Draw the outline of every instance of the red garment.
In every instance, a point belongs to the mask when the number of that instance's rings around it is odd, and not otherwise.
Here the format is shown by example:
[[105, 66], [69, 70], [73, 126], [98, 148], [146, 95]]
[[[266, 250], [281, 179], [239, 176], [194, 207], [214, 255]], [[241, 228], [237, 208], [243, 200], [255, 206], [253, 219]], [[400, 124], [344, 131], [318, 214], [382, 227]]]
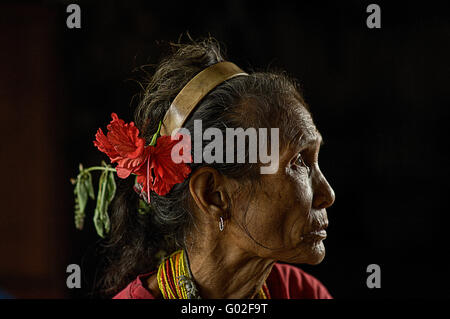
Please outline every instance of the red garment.
[[[333, 299], [326, 288], [319, 280], [300, 269], [291, 265], [285, 264], [275, 263], [266, 281], [271, 299]], [[148, 274], [140, 275], [124, 289], [113, 298], [115, 299], [156, 299], [146, 287], [147, 280], [154, 272]]]

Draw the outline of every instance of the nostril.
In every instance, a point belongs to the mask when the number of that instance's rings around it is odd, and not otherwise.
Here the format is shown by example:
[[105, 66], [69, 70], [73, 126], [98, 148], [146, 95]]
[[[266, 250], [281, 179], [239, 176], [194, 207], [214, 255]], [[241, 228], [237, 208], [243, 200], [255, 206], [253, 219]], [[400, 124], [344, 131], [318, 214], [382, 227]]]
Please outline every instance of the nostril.
[[327, 184], [328, 187], [323, 188], [321, 192], [316, 192], [313, 199], [313, 204], [314, 208], [319, 209], [324, 209], [329, 207], [334, 204], [335, 198], [335, 194], [333, 189]]
[[335, 200], [335, 193], [333, 189], [332, 189], [330, 185], [330, 196], [329, 203], [327, 207], [328, 207], [334, 204]]

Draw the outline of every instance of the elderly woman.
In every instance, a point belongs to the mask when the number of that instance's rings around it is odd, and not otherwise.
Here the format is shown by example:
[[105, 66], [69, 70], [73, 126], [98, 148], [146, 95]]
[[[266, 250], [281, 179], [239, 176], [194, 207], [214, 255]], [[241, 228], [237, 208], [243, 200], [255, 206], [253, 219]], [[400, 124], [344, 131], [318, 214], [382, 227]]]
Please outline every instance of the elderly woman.
[[[285, 75], [262, 72], [246, 73], [225, 59], [215, 41], [210, 39], [200, 42], [175, 46], [175, 52], [162, 61], [149, 81], [135, 115], [135, 123], [126, 124], [114, 114], [106, 135], [99, 129], [94, 144], [109, 156], [116, 167], [118, 177], [127, 178], [118, 189], [113, 205], [109, 246], [112, 251], [111, 262], [106, 272], [105, 283], [108, 293], [119, 298], [332, 298], [327, 290], [316, 278], [289, 264], [318, 264], [323, 260], [325, 252], [324, 243], [328, 222], [326, 210], [334, 201], [334, 192], [319, 169], [318, 156], [322, 138], [314, 124], [307, 106], [292, 80]], [[254, 129], [267, 134], [258, 134], [258, 146], [267, 145], [275, 168], [263, 174], [261, 168], [270, 165], [250, 153], [256, 148], [247, 134], [245, 145], [236, 143], [225, 137], [232, 128]], [[208, 128], [214, 128], [214, 137], [224, 139], [211, 151], [212, 134], [203, 134]], [[221, 150], [228, 156], [223, 160], [207, 160], [205, 154], [209, 152], [209, 159]], [[179, 148], [181, 141], [193, 143], [191, 148]], [[172, 132], [185, 132], [181, 134], [170, 136]], [[172, 152], [176, 145], [178, 152]]]

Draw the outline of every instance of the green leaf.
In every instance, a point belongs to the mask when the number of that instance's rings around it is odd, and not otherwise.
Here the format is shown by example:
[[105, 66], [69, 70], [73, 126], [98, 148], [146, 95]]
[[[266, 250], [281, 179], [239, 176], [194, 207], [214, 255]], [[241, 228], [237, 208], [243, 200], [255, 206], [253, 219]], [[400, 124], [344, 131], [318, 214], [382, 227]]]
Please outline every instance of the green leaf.
[[104, 208], [105, 204], [106, 184], [108, 172], [105, 169], [101, 174], [99, 181], [99, 185], [97, 199], [97, 203], [94, 214], [94, 219], [93, 217], [95, 227], [97, 232], [100, 237], [104, 238], [105, 236], [105, 231], [103, 219]]
[[103, 222], [101, 219], [101, 212], [97, 206], [94, 213], [94, 219], [93, 217], [94, 225], [95, 227], [98, 235], [103, 238], [105, 237], [104, 230]]
[[77, 192], [77, 188], [75, 186], [74, 190], [75, 200], [75, 216], [74, 214], [75, 227], [80, 230], [83, 229], [84, 220], [85, 216], [84, 212], [81, 211], [80, 208], [78, 200]]
[[76, 181], [74, 192], [75, 196], [75, 224], [76, 228], [81, 230], [83, 227], [85, 215], [85, 210], [89, 195], [92, 199], [94, 195], [93, 193], [92, 180], [91, 174], [87, 173], [80, 173]]
[[92, 176], [90, 172], [86, 172], [85, 175], [88, 177], [84, 179], [83, 178], [84, 186], [87, 190], [90, 198], [94, 200], [95, 198], [93, 185], [92, 180]]
[[159, 135], [161, 127], [161, 123], [162, 124], [160, 120], [157, 131], [153, 136], [151, 141], [149, 145], [152, 146], [154, 146], [156, 143], [156, 141]]
[[104, 223], [105, 232], [109, 234], [110, 228], [110, 218], [107, 211], [110, 203], [111, 203], [114, 198], [116, 191], [116, 185], [113, 172], [108, 172], [107, 182], [106, 187], [105, 201], [105, 205], [102, 217], [102, 219]]
[[107, 199], [108, 203], [112, 202], [116, 192], [116, 185], [113, 172], [108, 172], [107, 189]]
[[79, 207], [81, 212], [84, 212], [87, 203], [88, 197], [88, 190], [86, 187], [84, 179], [85, 179], [84, 175], [81, 175], [78, 179], [75, 189], [78, 201]]
[[104, 170], [100, 177], [99, 183], [99, 187], [97, 199], [97, 204], [94, 215], [94, 224], [97, 232], [99, 236], [103, 238], [109, 233], [110, 229], [110, 219], [108, 213], [108, 209], [109, 205], [112, 201], [115, 195], [116, 189], [116, 184], [114, 178], [114, 173]]

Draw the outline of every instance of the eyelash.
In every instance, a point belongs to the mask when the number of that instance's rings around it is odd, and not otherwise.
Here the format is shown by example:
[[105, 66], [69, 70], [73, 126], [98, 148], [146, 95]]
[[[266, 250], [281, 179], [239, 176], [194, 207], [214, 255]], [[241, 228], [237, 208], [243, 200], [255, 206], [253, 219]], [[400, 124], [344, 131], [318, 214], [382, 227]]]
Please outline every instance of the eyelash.
[[[302, 153], [298, 153], [297, 157], [294, 162], [295, 165], [299, 166], [303, 166], [307, 169], [308, 173], [309, 176], [310, 171], [310, 167], [306, 164], [301, 154]], [[301, 161], [301, 163], [298, 163], [299, 158]]]

